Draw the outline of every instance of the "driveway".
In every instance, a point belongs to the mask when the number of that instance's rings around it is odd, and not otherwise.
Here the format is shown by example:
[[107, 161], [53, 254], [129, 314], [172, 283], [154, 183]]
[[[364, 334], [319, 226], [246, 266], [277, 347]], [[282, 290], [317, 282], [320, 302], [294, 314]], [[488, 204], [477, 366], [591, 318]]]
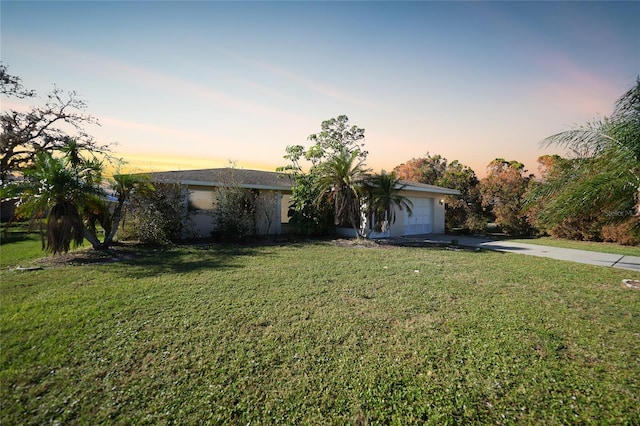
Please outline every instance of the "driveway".
[[629, 256], [565, 248], [561, 248], [516, 242], [495, 240], [483, 238], [452, 235], [429, 234], [421, 236], [403, 237], [403, 239], [417, 242], [419, 241], [437, 243], [451, 243], [455, 240], [458, 245], [497, 251], [515, 253], [575, 262], [594, 265], [618, 268], [640, 272], [640, 257], [636, 256]]

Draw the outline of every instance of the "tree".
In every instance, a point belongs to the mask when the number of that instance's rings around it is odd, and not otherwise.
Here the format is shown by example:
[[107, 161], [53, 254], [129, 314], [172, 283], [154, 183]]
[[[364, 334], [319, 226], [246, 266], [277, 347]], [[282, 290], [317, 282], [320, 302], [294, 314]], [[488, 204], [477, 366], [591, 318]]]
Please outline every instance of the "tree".
[[102, 245], [107, 247], [112, 244], [122, 218], [125, 204], [134, 194], [142, 196], [150, 196], [155, 190], [154, 186], [151, 184], [149, 175], [133, 174], [115, 174], [110, 183], [110, 188], [115, 193], [117, 201], [113, 211], [109, 213], [111, 217], [109, 230], [105, 236], [105, 239]]
[[272, 225], [275, 221], [279, 219], [279, 209], [280, 196], [278, 192], [271, 190], [267, 191], [261, 191], [256, 200], [256, 221], [259, 223], [262, 219], [266, 225], [264, 231], [266, 235], [270, 234]]
[[23, 99], [21, 98], [31, 97], [35, 96], [35, 91], [31, 90], [25, 89], [22, 83], [22, 78], [9, 74], [8, 69], [4, 64], [0, 63], [0, 94], [8, 96], [12, 96]]
[[319, 177], [317, 182], [319, 194], [315, 204], [327, 202], [333, 205], [335, 212], [335, 225], [351, 225], [357, 234], [360, 221], [360, 201], [363, 190], [364, 179], [369, 170], [365, 166], [364, 161], [359, 159], [361, 153], [357, 150], [351, 151], [345, 148], [316, 166]]
[[[82, 149], [96, 153], [107, 153], [109, 148], [96, 142], [90, 135], [86, 133], [83, 126], [92, 124], [99, 125], [98, 120], [94, 117], [83, 112], [88, 105], [73, 91], [66, 92], [55, 87], [48, 95], [44, 106], [34, 106], [27, 112], [21, 112], [14, 110], [3, 110], [0, 116], [0, 122], [2, 126], [2, 132], [0, 136], [0, 181], [5, 182], [10, 173], [22, 171], [32, 165], [37, 154], [44, 151], [52, 154], [66, 146], [68, 138], [73, 139]], [[0, 78], [3, 95], [21, 97], [35, 97], [35, 92], [24, 89], [20, 79], [7, 73], [6, 67], [2, 66], [0, 70]], [[69, 135], [65, 128], [75, 130], [75, 134]]]
[[446, 196], [447, 209], [445, 213], [447, 226], [455, 228], [465, 227], [471, 230], [479, 230], [478, 223], [485, 223], [479, 188], [479, 181], [475, 173], [471, 168], [460, 163], [456, 160], [449, 163], [447, 159], [439, 155], [431, 156], [428, 152], [424, 157], [412, 159], [395, 167], [394, 171], [399, 178], [405, 180], [456, 189], [461, 192], [459, 196]]
[[[29, 217], [32, 225], [37, 221], [46, 223], [46, 241], [43, 245], [44, 249], [55, 254], [69, 251], [72, 244], [79, 245], [86, 239], [91, 243], [94, 249], [107, 249], [112, 243], [120, 222], [123, 206], [133, 193], [151, 191], [152, 187], [147, 176], [122, 174], [114, 176], [110, 186], [117, 200], [114, 204], [107, 201], [108, 196], [103, 187], [103, 163], [89, 153], [88, 157], [74, 140], [68, 139], [60, 151], [65, 155], [55, 157], [50, 153], [44, 151], [37, 154], [33, 165], [24, 171], [24, 180], [18, 185], [21, 189], [19, 194], [18, 215]], [[102, 243], [98, 237], [98, 224], [105, 231], [105, 237]]]
[[102, 195], [101, 189], [93, 184], [98, 179], [92, 174], [100, 172], [90, 164], [79, 163], [70, 168], [69, 158], [56, 158], [46, 152], [41, 152], [36, 155], [33, 167], [24, 172], [27, 179], [18, 209], [20, 213], [28, 214], [33, 225], [38, 219], [46, 222], [46, 242], [43, 238], [43, 249], [55, 254], [69, 251], [72, 243], [77, 246], [82, 243], [85, 235], [82, 213], [82, 207], [88, 204], [90, 199]]
[[213, 196], [213, 201], [212, 220], [215, 228], [215, 232], [224, 239], [231, 240], [238, 240], [243, 238], [250, 234], [256, 234], [259, 211], [258, 200], [259, 194], [258, 190], [254, 190], [242, 187], [235, 177], [235, 173], [236, 167], [234, 162], [231, 162], [229, 167], [230, 173], [224, 179], [223, 185], [216, 189]]
[[291, 201], [288, 211], [288, 215], [290, 219], [290, 223], [296, 228], [297, 232], [308, 235], [322, 235], [328, 233], [333, 224], [334, 213], [331, 205], [317, 205], [315, 201], [319, 198], [318, 182], [319, 176], [316, 172], [315, 167], [311, 167], [307, 173], [303, 172], [300, 161], [306, 158], [306, 150], [303, 145], [286, 146], [286, 155], [283, 157], [291, 162], [291, 164], [277, 168], [277, 171], [289, 174], [292, 178], [292, 188]]
[[255, 233], [256, 213], [256, 203], [257, 193], [251, 190], [235, 185], [226, 185], [218, 188], [214, 194], [214, 208], [212, 214], [217, 233], [225, 239], [234, 240], [239, 240], [251, 233]]
[[529, 232], [530, 228], [523, 209], [526, 190], [533, 175], [528, 175], [522, 163], [515, 161], [509, 161], [499, 158], [492, 161], [488, 166], [488, 174], [480, 183], [480, 191], [482, 195], [482, 205], [491, 208], [496, 218], [496, 222], [506, 232], [510, 234], [525, 234]]
[[185, 208], [183, 195], [186, 188], [178, 184], [170, 183], [155, 183], [152, 191], [136, 191], [132, 192], [128, 201], [123, 207], [121, 237], [127, 239], [134, 239], [144, 243], [159, 244], [167, 244], [189, 233], [190, 222], [183, 215]]
[[454, 228], [464, 228], [473, 232], [482, 231], [486, 222], [486, 215], [482, 207], [481, 196], [479, 186], [480, 182], [475, 173], [471, 168], [455, 160], [448, 164], [441, 177], [437, 180], [436, 185], [460, 191], [460, 195], [455, 196], [451, 195], [445, 196], [447, 207], [445, 212], [446, 222], [449, 227]]
[[[291, 221], [301, 232], [311, 234], [321, 234], [326, 232], [332, 224], [348, 224], [357, 229], [359, 214], [354, 211], [355, 203], [359, 201], [361, 188], [355, 180], [349, 180], [348, 175], [352, 172], [356, 174], [366, 171], [365, 162], [367, 153], [364, 149], [364, 129], [349, 124], [347, 115], [341, 115], [336, 118], [322, 121], [320, 133], [311, 134], [307, 139], [314, 144], [307, 148], [301, 145], [287, 146], [284, 158], [290, 161], [289, 165], [278, 167], [278, 171], [293, 175], [292, 203], [289, 210]], [[303, 171], [302, 161], [311, 163], [307, 173]], [[339, 186], [331, 186], [333, 181]]]
[[299, 173], [294, 175], [292, 188], [291, 201], [288, 211], [288, 215], [290, 219], [290, 223], [296, 228], [297, 232], [307, 235], [321, 235], [328, 234], [333, 226], [335, 214], [332, 204], [325, 203], [321, 204], [315, 202], [320, 197], [318, 181], [319, 177], [313, 170], [308, 173]]
[[[82, 129], [84, 124], [99, 124], [95, 118], [83, 112], [86, 107], [85, 102], [78, 99], [76, 92], [66, 92], [54, 87], [44, 107], [33, 107], [26, 113], [11, 110], [3, 111], [0, 117], [3, 132], [0, 136], [0, 173], [2, 198], [10, 196], [20, 200], [18, 212], [31, 218], [32, 222], [39, 219], [47, 223], [47, 240], [43, 247], [54, 254], [68, 251], [72, 243], [79, 244], [86, 238], [97, 249], [108, 248], [112, 243], [118, 228], [124, 204], [135, 191], [146, 191], [152, 188], [145, 176], [119, 174], [112, 179], [111, 188], [117, 199], [115, 205], [107, 202], [107, 195], [103, 188], [103, 162], [96, 156], [107, 153], [107, 148], [99, 144]], [[36, 92], [24, 88], [20, 78], [9, 74], [6, 67], [0, 64], [0, 87], [3, 95], [21, 98], [34, 97]], [[105, 239], [101, 243], [97, 236], [98, 224], [104, 229]], [[65, 129], [75, 129], [75, 136], [70, 136]]]
[[364, 134], [365, 130], [354, 125], [350, 125], [347, 115], [341, 115], [336, 118], [329, 119], [322, 122], [320, 132], [309, 136], [307, 139], [315, 143], [305, 153], [306, 159], [311, 161], [315, 164], [333, 156], [339, 155], [344, 151], [349, 154], [357, 152], [356, 156], [363, 161], [367, 158], [368, 153], [364, 148]]
[[377, 232], [385, 232], [388, 225], [395, 223], [396, 219], [396, 208], [401, 211], [406, 209], [411, 216], [413, 204], [413, 202], [399, 193], [405, 186], [401, 182], [394, 172], [388, 173], [383, 170], [379, 173], [367, 178], [365, 183], [368, 221], [373, 230]]
[[417, 158], [413, 158], [410, 160], [395, 167], [394, 171], [399, 178], [405, 180], [434, 185], [438, 185], [438, 181], [444, 176], [448, 166], [447, 159], [439, 155], [432, 156], [427, 152], [425, 157]]
[[595, 226], [598, 221], [593, 211], [588, 210], [577, 212], [570, 216], [555, 216], [561, 206], [557, 202], [564, 203], [561, 199], [555, 197], [554, 192], [562, 186], [567, 185], [575, 171], [578, 161], [563, 158], [558, 155], [545, 155], [538, 158], [540, 179], [532, 180], [525, 197], [525, 209], [528, 220], [539, 232], [548, 234], [555, 237], [583, 240], [599, 239], [599, 227]]
[[[545, 176], [528, 197], [529, 206], [538, 204], [537, 221], [549, 228], [576, 217], [586, 217], [591, 219], [583, 225], [599, 230], [606, 226], [610, 227], [619, 225], [629, 229], [640, 238], [640, 78], [637, 78], [635, 85], [622, 95], [616, 103], [612, 115], [601, 120], [596, 120], [578, 128], [552, 135], [542, 142], [543, 147], [554, 145], [569, 149], [574, 157], [562, 163], [556, 161], [552, 174]], [[591, 232], [594, 238], [599, 238], [599, 232]]]

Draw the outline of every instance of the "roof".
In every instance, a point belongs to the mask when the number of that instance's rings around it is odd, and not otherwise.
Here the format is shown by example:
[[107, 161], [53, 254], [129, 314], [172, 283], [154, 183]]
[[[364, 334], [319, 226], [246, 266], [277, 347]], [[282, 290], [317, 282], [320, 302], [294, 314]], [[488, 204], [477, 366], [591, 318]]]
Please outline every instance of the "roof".
[[207, 169], [178, 171], [156, 172], [150, 173], [152, 182], [178, 183], [186, 185], [207, 186], [216, 187], [230, 185], [238, 185], [246, 188], [255, 189], [284, 190], [291, 190], [291, 179], [288, 175], [281, 173], [256, 170], [239, 169], [231, 168], [216, 168], [212, 169]]
[[436, 193], [446, 195], [459, 195], [461, 191], [454, 189], [446, 188], [438, 186], [427, 184], [420, 183], [411, 181], [403, 180], [399, 181], [400, 185], [405, 185], [402, 189], [407, 191], [426, 192]]
[[[291, 176], [286, 174], [274, 172], [246, 169], [224, 168], [159, 172], [150, 173], [152, 182], [179, 183], [185, 185], [215, 187], [229, 185], [238, 185], [246, 188], [290, 191], [292, 186]], [[416, 182], [401, 180], [399, 185], [404, 185], [403, 190], [407, 191], [436, 193], [446, 195], [457, 195], [461, 193], [457, 190]]]

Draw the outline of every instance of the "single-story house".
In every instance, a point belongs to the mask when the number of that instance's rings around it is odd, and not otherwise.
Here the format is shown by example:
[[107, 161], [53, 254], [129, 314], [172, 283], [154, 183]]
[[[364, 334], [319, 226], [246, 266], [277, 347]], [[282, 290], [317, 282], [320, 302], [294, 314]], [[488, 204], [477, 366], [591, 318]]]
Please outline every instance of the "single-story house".
[[[188, 213], [196, 235], [204, 237], [210, 236], [215, 230], [211, 214], [214, 204], [214, 191], [218, 188], [231, 185], [256, 191], [257, 195], [267, 200], [268, 212], [265, 208], [256, 228], [258, 235], [276, 235], [295, 231], [289, 225], [288, 211], [292, 192], [292, 178], [288, 175], [275, 172], [230, 168], [216, 168], [212, 169], [159, 172], [150, 173], [153, 184], [166, 184], [175, 185], [180, 188], [183, 200], [185, 220]], [[425, 234], [442, 234], [445, 230], [445, 207], [444, 196], [460, 194], [457, 190], [402, 180], [403, 187], [400, 193], [411, 201], [413, 205], [411, 215], [405, 210], [396, 213], [396, 221], [385, 228], [383, 232], [372, 232], [370, 238], [378, 238]]]
[[374, 232], [369, 235], [370, 238], [379, 238], [405, 236], [425, 234], [445, 234], [445, 211], [446, 205], [444, 197], [448, 195], [460, 195], [458, 190], [403, 180], [399, 182], [403, 187], [400, 194], [412, 202], [411, 214], [405, 209], [401, 211], [396, 211], [396, 218], [395, 223], [389, 223], [384, 232]]

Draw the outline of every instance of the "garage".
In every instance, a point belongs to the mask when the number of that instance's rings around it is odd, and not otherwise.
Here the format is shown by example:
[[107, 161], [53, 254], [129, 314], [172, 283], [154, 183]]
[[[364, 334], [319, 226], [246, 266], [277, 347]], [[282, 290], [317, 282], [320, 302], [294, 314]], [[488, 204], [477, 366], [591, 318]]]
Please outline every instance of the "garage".
[[410, 197], [413, 204], [411, 216], [405, 209], [404, 214], [404, 235], [415, 235], [433, 233], [433, 212], [434, 198], [424, 198]]

